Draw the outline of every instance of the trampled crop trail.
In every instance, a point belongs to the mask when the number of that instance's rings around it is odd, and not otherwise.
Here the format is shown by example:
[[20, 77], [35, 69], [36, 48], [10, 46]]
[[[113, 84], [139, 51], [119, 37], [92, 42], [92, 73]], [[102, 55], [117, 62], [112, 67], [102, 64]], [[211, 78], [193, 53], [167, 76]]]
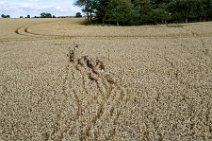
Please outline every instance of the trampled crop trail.
[[[77, 71], [79, 71], [82, 76], [83, 90], [89, 95], [90, 94], [86, 87], [89, 82], [95, 82], [98, 93], [97, 91], [97, 102], [99, 98], [100, 99], [96, 111], [96, 113], [92, 115], [90, 120], [86, 121], [86, 125], [83, 127], [82, 138], [83, 140], [90, 139], [95, 139], [95, 141], [98, 137], [102, 137], [97, 133], [99, 133], [98, 124], [97, 122], [101, 121], [102, 122], [110, 122], [114, 125], [119, 116], [121, 111], [121, 107], [127, 102], [127, 96], [126, 92], [122, 86], [115, 81], [113, 77], [109, 74], [106, 73], [105, 66], [104, 62], [98, 59], [93, 59], [87, 56], [81, 56], [77, 58], [76, 52], [78, 48], [77, 44], [74, 49], [70, 50], [69, 59]], [[111, 125], [112, 129], [110, 129], [109, 133], [104, 135], [103, 139], [108, 139], [113, 137], [115, 133], [115, 129], [116, 128]]]
[[[113, 138], [116, 132], [116, 123], [122, 111], [123, 106], [125, 105], [128, 99], [127, 94], [124, 88], [121, 84], [116, 81], [114, 77], [107, 73], [104, 62], [98, 59], [92, 59], [87, 56], [78, 56], [77, 52], [78, 48], [77, 44], [73, 49], [71, 49], [68, 55], [69, 58], [70, 68], [72, 67], [72, 71], [67, 71], [70, 73], [79, 73], [80, 75], [82, 92], [79, 92], [77, 89], [73, 88], [70, 94], [66, 95], [73, 95], [74, 100], [77, 107], [76, 116], [72, 120], [73, 122], [77, 122], [79, 127], [80, 133], [79, 140], [97, 140], [101, 139], [105, 140], [109, 140]], [[74, 126], [66, 122], [65, 127], [57, 127], [55, 131], [51, 135], [51, 140], [58, 141], [62, 141], [65, 134], [69, 134], [69, 136], [72, 136], [71, 132], [73, 132]], [[65, 94], [66, 92], [65, 87], [68, 85], [64, 85], [63, 90]], [[68, 77], [65, 77], [64, 84], [66, 83]], [[91, 97], [94, 96], [94, 99], [89, 100], [89, 97]], [[74, 81], [76, 81], [73, 74], [72, 79]], [[89, 113], [89, 118], [87, 119], [87, 113]], [[92, 110], [96, 112], [90, 113]], [[94, 84], [91, 86], [90, 84]], [[74, 85], [74, 83], [71, 84]]]

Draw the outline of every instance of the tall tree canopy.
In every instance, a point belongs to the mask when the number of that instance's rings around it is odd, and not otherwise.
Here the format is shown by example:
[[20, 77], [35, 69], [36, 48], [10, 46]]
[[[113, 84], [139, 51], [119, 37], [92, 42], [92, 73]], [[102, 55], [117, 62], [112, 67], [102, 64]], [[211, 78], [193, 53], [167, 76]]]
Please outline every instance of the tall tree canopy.
[[100, 23], [110, 23], [119, 25], [120, 24], [136, 24], [155, 23], [178, 22], [183, 22], [208, 20], [212, 20], [212, 0], [77, 0], [76, 5], [83, 7], [83, 11], [87, 16], [88, 20]]

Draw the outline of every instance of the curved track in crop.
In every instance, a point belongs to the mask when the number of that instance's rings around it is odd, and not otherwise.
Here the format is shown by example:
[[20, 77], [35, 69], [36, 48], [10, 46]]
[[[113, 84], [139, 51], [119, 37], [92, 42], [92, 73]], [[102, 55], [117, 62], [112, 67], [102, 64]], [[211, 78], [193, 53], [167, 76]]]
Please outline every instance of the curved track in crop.
[[[112, 140], [116, 132], [116, 123], [120, 115], [123, 111], [122, 107], [123, 108], [129, 99], [129, 96], [120, 81], [119, 81], [113, 76], [107, 72], [105, 66], [104, 62], [98, 59], [92, 58], [88, 56], [82, 56], [77, 52], [78, 46], [77, 44], [74, 48], [69, 51], [68, 58], [68, 62], [69, 62], [65, 68], [65, 75], [63, 83], [63, 94], [67, 99], [63, 102], [66, 106], [68, 103], [68, 96], [71, 96], [75, 100], [76, 110], [75, 114], [70, 117], [69, 122], [65, 121], [65, 125], [62, 117], [67, 113], [62, 113], [68, 110], [61, 111], [59, 116], [58, 121], [55, 126], [57, 128], [53, 128], [50, 133], [46, 133], [48, 140], [58, 141], [62, 141], [66, 136], [72, 137], [74, 131], [77, 127], [76, 123], [79, 123], [78, 126], [80, 132], [78, 138], [82, 140], [101, 140], [99, 139], [108, 140]], [[77, 80], [80, 86], [77, 88], [71, 85], [77, 85]], [[78, 79], [76, 79], [76, 74], [79, 74]], [[99, 130], [105, 133], [104, 134], [100, 134]], [[94, 109], [89, 109], [92, 107]], [[90, 113], [93, 110], [94, 112]]]
[[[24, 36], [36, 38], [55, 38], [59, 39], [68, 38], [94, 38], [111, 39], [123, 39], [130, 38], [128, 39], [138, 38], [155, 39], [169, 39], [184, 38], [188, 38], [199, 37], [197, 38], [211, 37], [212, 35], [212, 33], [193, 33], [192, 31], [192, 35], [189, 31], [188, 33], [169, 34], [163, 35], [165, 34], [157, 35], [125, 35], [127, 36], [119, 35], [118, 36], [112, 35], [114, 36], [100, 35], [97, 36], [93, 35], [59, 35], [61, 34], [55, 35], [47, 34], [35, 32], [36, 31], [32, 31], [29, 29], [37, 24], [33, 24], [28, 26], [23, 26], [16, 29], [14, 32], [19, 35]], [[49, 26], [44, 24], [48, 24], [50, 22], [42, 22], [44, 23], [39, 23], [40, 26], [42, 24], [47, 27]]]

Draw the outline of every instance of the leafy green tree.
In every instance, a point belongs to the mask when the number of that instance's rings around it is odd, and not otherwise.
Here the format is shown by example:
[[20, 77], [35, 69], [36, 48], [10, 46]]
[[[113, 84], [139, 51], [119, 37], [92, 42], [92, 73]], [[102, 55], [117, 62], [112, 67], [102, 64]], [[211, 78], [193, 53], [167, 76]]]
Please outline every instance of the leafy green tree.
[[104, 23], [109, 21], [107, 21], [108, 19], [108, 15], [105, 14], [108, 13], [109, 7], [108, 7], [111, 1], [112, 0], [97, 0], [95, 3], [96, 12], [95, 13], [95, 21], [101, 23], [105, 24]]
[[46, 13], [44, 12], [40, 14], [40, 18], [52, 18], [52, 14], [50, 13]]
[[10, 18], [10, 15], [8, 15], [2, 14], [1, 17], [4, 18]]
[[126, 24], [131, 20], [132, 12], [132, 5], [129, 0], [111, 0], [109, 4], [108, 2], [107, 9], [107, 10], [105, 14], [106, 15], [104, 20], [111, 22], [116, 23], [116, 25], [122, 24]]
[[81, 18], [82, 16], [81, 12], [77, 12], [75, 16], [77, 18]]
[[179, 21], [183, 21], [184, 20], [187, 24], [188, 20], [189, 19], [199, 19], [197, 18], [201, 16], [200, 12], [201, 13], [203, 13], [203, 8], [201, 7], [202, 5], [202, 1], [200, 0], [175, 0], [177, 1], [173, 1], [170, 6], [170, 12], [173, 14], [172, 17]]
[[81, 10], [85, 13], [88, 20], [91, 21], [93, 20], [94, 15], [96, 7], [95, 8], [96, 4], [96, 0], [76, 0], [78, 1], [74, 4], [76, 5], [84, 8]]
[[206, 13], [205, 11], [206, 14], [205, 14], [207, 18], [208, 19], [212, 20], [212, 0], [204, 0], [203, 1], [205, 4]]
[[138, 23], [145, 23], [149, 21], [150, 20], [150, 16], [152, 11], [151, 5], [151, 1], [149, 0], [133, 0], [132, 2], [134, 7], [133, 8], [133, 17], [134, 21], [136, 21]]
[[170, 19], [170, 16], [167, 10], [167, 7], [165, 3], [162, 3], [158, 5], [158, 7], [152, 10], [152, 14], [151, 17], [153, 18], [151, 18], [154, 22], [155, 23], [164, 23], [164, 24], [168, 22], [166, 21]]
[[5, 15], [3, 14], [2, 13], [1, 18], [5, 18]]

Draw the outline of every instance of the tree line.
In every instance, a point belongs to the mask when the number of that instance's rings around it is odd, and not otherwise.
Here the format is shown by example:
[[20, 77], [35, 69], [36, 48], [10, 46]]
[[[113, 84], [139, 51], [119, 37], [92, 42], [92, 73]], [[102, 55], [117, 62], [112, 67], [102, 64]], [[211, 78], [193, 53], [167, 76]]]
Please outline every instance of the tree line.
[[[57, 16], [50, 14], [52, 13], [43, 12], [39, 14], [41, 15], [39, 16], [35, 16], [31, 18], [74, 18], [73, 17], [77, 18], [81, 18], [82, 16], [80, 12], [77, 12], [75, 16], [63, 16], [55, 17]], [[10, 15], [7, 15], [3, 14], [2, 13], [1, 18], [10, 18]], [[25, 16], [27, 17], [21, 16], [18, 18], [30, 18], [32, 17], [29, 15]]]
[[[56, 16], [51, 14], [51, 13], [42, 12], [40, 15], [41, 16], [35, 16], [32, 18], [56, 18]], [[2, 13], [1, 18], [9, 18], [12, 16], [3, 14]], [[21, 16], [18, 18], [31, 18], [31, 16], [29, 15], [25, 16], [27, 17]]]
[[92, 22], [107, 24], [128, 25], [153, 24], [172, 22], [184, 22], [201, 21], [205, 21], [212, 20], [212, 0], [77, 0], [76, 5], [82, 7], [82, 11], [86, 14], [88, 20]]

